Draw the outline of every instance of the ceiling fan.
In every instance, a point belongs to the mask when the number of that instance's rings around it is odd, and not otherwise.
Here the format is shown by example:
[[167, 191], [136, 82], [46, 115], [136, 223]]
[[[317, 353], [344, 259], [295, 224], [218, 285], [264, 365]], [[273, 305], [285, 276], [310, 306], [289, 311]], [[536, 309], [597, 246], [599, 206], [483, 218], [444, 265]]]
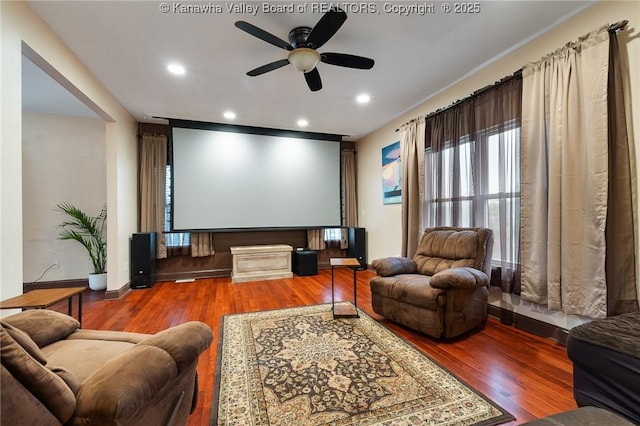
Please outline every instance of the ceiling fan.
[[320, 62], [338, 66], [360, 69], [372, 69], [375, 60], [368, 58], [354, 55], [339, 53], [320, 53], [316, 50], [324, 45], [338, 30], [347, 19], [346, 13], [339, 8], [333, 8], [326, 12], [313, 28], [303, 26], [294, 28], [289, 34], [289, 43], [245, 21], [234, 22], [236, 27], [260, 39], [290, 52], [288, 57], [259, 67], [246, 73], [250, 76], [257, 76], [282, 67], [291, 64], [298, 70], [303, 72], [308, 86], [311, 91], [319, 91], [322, 87], [322, 81], [316, 65]]

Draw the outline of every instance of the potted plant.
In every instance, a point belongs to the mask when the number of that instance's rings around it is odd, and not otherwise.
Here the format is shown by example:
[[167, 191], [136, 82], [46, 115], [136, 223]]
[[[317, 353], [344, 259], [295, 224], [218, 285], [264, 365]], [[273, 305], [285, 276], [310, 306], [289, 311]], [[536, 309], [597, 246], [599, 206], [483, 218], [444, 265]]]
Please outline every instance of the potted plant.
[[58, 239], [63, 240], [74, 240], [81, 244], [87, 251], [93, 266], [93, 273], [89, 274], [89, 285], [92, 290], [97, 290], [106, 289], [106, 245], [105, 228], [107, 216], [107, 208], [104, 206], [97, 216], [90, 216], [78, 208], [67, 202], [61, 202], [56, 206], [58, 211], [67, 215], [69, 219], [58, 226], [60, 229]]

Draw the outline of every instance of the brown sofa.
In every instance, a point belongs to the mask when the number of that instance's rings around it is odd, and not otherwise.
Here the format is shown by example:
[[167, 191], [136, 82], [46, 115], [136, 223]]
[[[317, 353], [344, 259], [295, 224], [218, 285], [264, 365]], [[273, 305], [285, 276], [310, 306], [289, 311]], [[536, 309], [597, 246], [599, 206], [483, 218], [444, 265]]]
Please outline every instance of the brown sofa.
[[486, 323], [488, 304], [488, 287], [491, 268], [491, 257], [493, 246], [493, 234], [490, 229], [484, 228], [437, 227], [426, 229], [413, 258], [393, 257], [373, 260], [372, 265], [378, 275], [370, 280], [373, 311], [393, 321], [436, 338], [454, 338]]
[[74, 318], [57, 312], [46, 310], [28, 310], [5, 318], [0, 322], [1, 344], [1, 395], [0, 424], [13, 426], [32, 425], [182, 425], [193, 410], [197, 397], [196, 365], [199, 355], [210, 346], [213, 336], [210, 328], [202, 322], [188, 322], [151, 335], [125, 332], [82, 330]]

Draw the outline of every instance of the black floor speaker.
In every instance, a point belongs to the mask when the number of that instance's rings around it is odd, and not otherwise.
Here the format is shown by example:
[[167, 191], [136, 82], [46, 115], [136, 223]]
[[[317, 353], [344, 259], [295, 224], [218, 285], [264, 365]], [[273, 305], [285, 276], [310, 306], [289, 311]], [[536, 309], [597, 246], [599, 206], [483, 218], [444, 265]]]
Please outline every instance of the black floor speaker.
[[297, 250], [293, 252], [293, 271], [296, 275], [301, 276], [308, 276], [317, 274], [317, 253], [312, 250]]
[[347, 257], [355, 258], [359, 261], [360, 265], [360, 269], [367, 269], [366, 241], [366, 237], [365, 228], [348, 228], [348, 242]]
[[131, 282], [130, 286], [132, 289], [149, 288], [153, 286], [156, 280], [156, 233], [133, 233], [130, 242], [130, 260]]

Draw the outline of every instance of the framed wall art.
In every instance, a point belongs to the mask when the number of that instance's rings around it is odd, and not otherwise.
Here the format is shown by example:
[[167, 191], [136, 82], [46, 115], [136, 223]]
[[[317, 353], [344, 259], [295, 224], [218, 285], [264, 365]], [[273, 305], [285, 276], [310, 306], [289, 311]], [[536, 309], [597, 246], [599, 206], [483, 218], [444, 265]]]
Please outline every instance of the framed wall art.
[[383, 204], [396, 204], [401, 203], [401, 187], [402, 183], [400, 151], [400, 143], [399, 141], [382, 148], [382, 186]]

